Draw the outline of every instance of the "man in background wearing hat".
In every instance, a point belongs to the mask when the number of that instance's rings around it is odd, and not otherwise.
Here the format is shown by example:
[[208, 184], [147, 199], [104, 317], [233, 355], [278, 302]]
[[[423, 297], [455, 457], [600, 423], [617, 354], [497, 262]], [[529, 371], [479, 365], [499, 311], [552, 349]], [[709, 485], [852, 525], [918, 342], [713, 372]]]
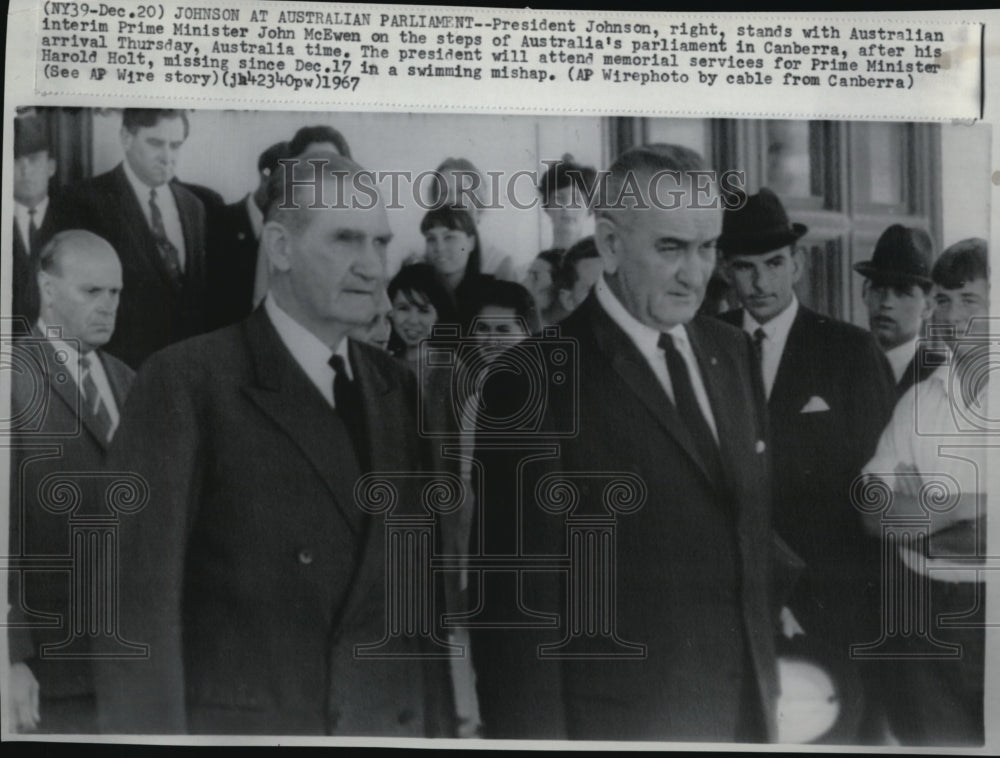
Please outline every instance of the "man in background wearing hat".
[[239, 201], [224, 206], [214, 218], [210, 217], [206, 245], [206, 265], [207, 289], [211, 296], [209, 306], [209, 328], [219, 328], [242, 320], [262, 301], [267, 290], [267, 258], [258, 247], [268, 200], [268, 185], [271, 174], [278, 168], [280, 159], [289, 157], [289, 144], [283, 141], [271, 145], [260, 154], [257, 165], [259, 177], [258, 186]]
[[902, 396], [909, 387], [930, 375], [935, 368], [930, 361], [918, 359], [918, 342], [923, 325], [933, 312], [933, 303], [930, 297], [931, 281], [932, 243], [928, 234], [922, 229], [895, 224], [885, 230], [878, 240], [871, 260], [855, 264], [854, 269], [865, 277], [863, 295], [868, 312], [870, 329], [889, 360], [895, 378], [898, 396]]
[[49, 195], [49, 183], [56, 170], [56, 160], [51, 156], [45, 119], [38, 115], [25, 115], [15, 119], [14, 220], [12, 278], [12, 316], [25, 318], [30, 325], [38, 318], [39, 294], [34, 272], [39, 252], [58, 229], [66, 227], [62, 219], [65, 214], [59, 202]]
[[807, 635], [847, 663], [850, 643], [867, 642], [872, 621], [867, 599], [877, 596], [877, 545], [865, 538], [850, 498], [850, 484], [871, 455], [896, 400], [891, 370], [875, 339], [862, 329], [812, 311], [799, 303], [793, 288], [803, 273], [804, 261], [794, 245], [808, 230], [803, 224], [790, 224], [781, 202], [773, 192], [764, 187], [737, 210], [726, 210], [720, 244], [725, 263], [725, 270], [743, 307], [722, 315], [722, 319], [749, 332], [759, 357], [769, 414], [774, 488], [773, 521], [776, 530], [807, 564], [789, 606]]

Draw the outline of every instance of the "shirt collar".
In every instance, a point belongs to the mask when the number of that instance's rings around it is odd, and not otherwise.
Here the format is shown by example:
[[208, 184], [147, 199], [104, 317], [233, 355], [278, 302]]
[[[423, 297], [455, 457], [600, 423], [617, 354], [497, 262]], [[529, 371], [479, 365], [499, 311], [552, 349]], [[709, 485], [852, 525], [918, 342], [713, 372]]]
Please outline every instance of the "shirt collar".
[[[656, 356], [660, 348], [658, 344], [661, 332], [639, 321], [631, 314], [627, 310], [607, 284], [603, 274], [598, 280], [595, 286], [596, 296], [598, 301], [610, 317], [626, 334], [633, 342], [642, 354], [646, 356]], [[678, 347], [688, 344], [688, 338], [684, 324], [678, 324], [666, 332], [673, 337]]]
[[130, 166], [127, 157], [122, 162], [126, 176], [141, 204], [145, 208], [149, 202], [151, 189], [156, 189], [158, 200], [169, 192], [169, 182], [165, 183], [154, 188], [142, 181]]
[[907, 367], [913, 359], [915, 355], [917, 346], [918, 336], [914, 336], [912, 339], [885, 352], [886, 357], [890, 364], [896, 381], [899, 382]]
[[263, 213], [254, 200], [252, 192], [246, 196], [245, 200], [251, 227], [256, 238], [260, 239], [262, 228], [264, 222]]
[[353, 380], [353, 370], [348, 356], [347, 339], [343, 338], [333, 351], [310, 331], [296, 321], [278, 305], [270, 291], [266, 296], [264, 302], [265, 309], [281, 339], [295, 359], [311, 378], [316, 376], [316, 372], [325, 369], [332, 371], [328, 366], [330, 358], [335, 353], [343, 357], [348, 377]]
[[[43, 219], [49, 203], [49, 198], [47, 196], [33, 206], [35, 213], [35, 220], [37, 225], [41, 225]], [[30, 220], [30, 207], [19, 202], [15, 201], [15, 208], [17, 213], [25, 220]]]
[[793, 293], [791, 303], [779, 314], [764, 324], [760, 324], [750, 313], [748, 309], [743, 308], [743, 329], [752, 336], [759, 327], [763, 330], [768, 339], [776, 343], [784, 344], [796, 317], [799, 307], [797, 296]]

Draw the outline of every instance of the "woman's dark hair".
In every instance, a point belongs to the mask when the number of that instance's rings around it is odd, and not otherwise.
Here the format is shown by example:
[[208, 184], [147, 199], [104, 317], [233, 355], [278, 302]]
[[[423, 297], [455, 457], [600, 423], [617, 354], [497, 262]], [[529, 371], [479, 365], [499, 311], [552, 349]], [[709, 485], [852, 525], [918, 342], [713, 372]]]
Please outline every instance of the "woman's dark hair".
[[[387, 292], [390, 302], [394, 303], [397, 294], [402, 293], [404, 298], [417, 305], [417, 298], [421, 299], [434, 307], [437, 314], [437, 323], [458, 324], [459, 319], [457, 310], [452, 299], [433, 266], [427, 263], [419, 262], [403, 266], [390, 282], [387, 288]], [[389, 353], [397, 355], [405, 351], [405, 346], [393, 327], [388, 346]]]
[[492, 306], [512, 309], [516, 315], [524, 319], [530, 335], [536, 333], [542, 328], [533, 295], [522, 285], [490, 276], [481, 276], [471, 289], [468, 312], [470, 317], [469, 322], [474, 318], [487, 306]]
[[474, 245], [469, 255], [460, 289], [468, 281], [480, 275], [482, 266], [481, 243], [475, 221], [471, 214], [463, 209], [449, 206], [428, 211], [423, 218], [420, 225], [420, 231], [423, 236], [433, 228], [441, 227], [462, 232], [473, 237]]
[[580, 202], [584, 202], [593, 195], [593, 190], [597, 177], [597, 173], [593, 167], [580, 165], [574, 161], [572, 155], [566, 153], [559, 162], [547, 162], [549, 166], [539, 181], [538, 190], [543, 202], [543, 207], [553, 206], [556, 192], [566, 187], [574, 186], [579, 194]]

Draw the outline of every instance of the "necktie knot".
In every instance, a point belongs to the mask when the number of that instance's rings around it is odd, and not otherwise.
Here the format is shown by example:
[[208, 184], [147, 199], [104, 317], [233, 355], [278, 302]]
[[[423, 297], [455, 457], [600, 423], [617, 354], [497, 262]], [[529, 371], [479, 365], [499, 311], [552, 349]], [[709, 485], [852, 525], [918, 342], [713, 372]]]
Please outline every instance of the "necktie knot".
[[344, 379], [349, 381], [350, 377], [347, 373], [346, 363], [343, 356], [335, 352], [329, 359], [328, 364], [335, 372], [337, 378], [343, 377]]
[[676, 350], [676, 349], [672, 335], [665, 333], [661, 333], [658, 339], [658, 347], [666, 352], [670, 352]]
[[753, 337], [756, 344], [759, 345], [768, 337], [762, 327], [758, 327], [753, 333]]

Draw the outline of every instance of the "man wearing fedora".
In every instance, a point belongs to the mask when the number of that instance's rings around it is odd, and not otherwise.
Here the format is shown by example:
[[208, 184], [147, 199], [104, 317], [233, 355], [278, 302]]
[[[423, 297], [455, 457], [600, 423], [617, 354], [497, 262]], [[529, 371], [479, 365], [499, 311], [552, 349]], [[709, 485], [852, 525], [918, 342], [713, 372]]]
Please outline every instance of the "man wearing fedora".
[[871, 260], [856, 263], [853, 269], [865, 277], [863, 293], [869, 317], [870, 330], [884, 351], [893, 371], [898, 397], [902, 396], [910, 386], [933, 373], [935, 366], [929, 361], [918, 358], [918, 343], [924, 323], [934, 310], [930, 294], [931, 286], [932, 241], [923, 229], [893, 223], [878, 239]]
[[39, 252], [58, 230], [66, 227], [65, 210], [58, 199], [50, 196], [49, 183], [58, 166], [50, 150], [47, 126], [44, 116], [33, 113], [15, 118], [14, 162], [14, 220], [12, 276], [12, 316], [25, 318], [25, 324], [33, 324], [39, 314], [39, 292], [35, 273]]
[[720, 317], [751, 335], [759, 360], [768, 407], [774, 488], [773, 521], [776, 530], [806, 563], [806, 569], [788, 605], [807, 636], [848, 664], [849, 644], [867, 641], [874, 624], [873, 602], [877, 594], [877, 543], [865, 537], [850, 498], [850, 485], [872, 454], [896, 400], [890, 366], [871, 333], [813, 311], [799, 303], [794, 288], [804, 270], [803, 254], [794, 245], [808, 231], [805, 225], [790, 222], [780, 200], [766, 187], [737, 209], [726, 211], [719, 244], [726, 273], [742, 306]]

